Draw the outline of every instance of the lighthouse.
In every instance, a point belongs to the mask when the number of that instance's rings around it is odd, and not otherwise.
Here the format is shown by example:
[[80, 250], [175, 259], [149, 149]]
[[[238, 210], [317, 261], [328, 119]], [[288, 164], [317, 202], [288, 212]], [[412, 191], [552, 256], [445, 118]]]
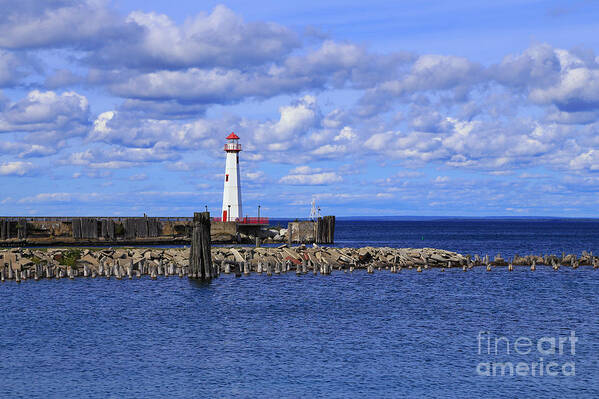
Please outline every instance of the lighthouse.
[[238, 142], [239, 138], [234, 132], [225, 138], [228, 140], [224, 147], [226, 154], [226, 161], [222, 209], [222, 221], [234, 221], [238, 218], [242, 218], [242, 205], [239, 166], [239, 153], [241, 150], [241, 146]]

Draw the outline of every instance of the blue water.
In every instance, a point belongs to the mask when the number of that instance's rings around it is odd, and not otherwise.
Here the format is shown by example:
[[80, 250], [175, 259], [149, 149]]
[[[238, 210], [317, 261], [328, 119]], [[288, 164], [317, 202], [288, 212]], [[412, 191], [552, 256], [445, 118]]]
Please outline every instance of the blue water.
[[356, 221], [340, 220], [336, 221], [335, 242], [336, 246], [379, 246], [420, 248], [421, 247], [440, 248], [455, 251], [464, 254], [495, 255], [499, 253], [505, 257], [511, 257], [517, 254], [522, 255], [533, 254], [537, 255], [548, 254], [574, 253], [579, 255], [584, 251], [593, 251], [599, 255], [599, 219], [440, 219], [436, 220], [410, 220], [390, 221], [382, 220], [376, 221], [360, 220]]
[[[83, 279], [0, 284], [0, 397], [64, 398], [73, 397], [156, 397], [283, 397], [288, 398], [309, 397], [599, 397], [599, 272], [588, 267], [555, 271], [541, 266], [533, 273], [522, 267], [511, 273], [502, 268], [487, 272], [481, 267], [465, 273], [460, 270], [389, 273], [335, 272], [329, 276], [253, 276], [237, 278], [225, 275], [206, 284], [179, 278], [128, 280]], [[337, 227], [338, 242], [356, 243], [362, 235], [365, 245], [432, 246], [477, 253], [501, 251], [527, 253], [524, 236], [549, 252], [593, 250], [598, 222], [562, 222], [519, 226], [519, 240], [506, 232], [510, 229], [502, 224], [490, 233], [466, 223], [463, 228], [447, 223], [426, 221], [420, 228], [390, 221], [383, 234], [378, 230], [359, 231], [339, 220]], [[555, 361], [559, 376], [478, 376], [477, 365], [488, 362], [539, 363], [542, 356], [544, 364]], [[535, 343], [542, 337], [568, 337], [573, 330], [577, 339], [574, 354], [567, 342], [562, 354], [542, 355], [534, 347], [530, 354], [505, 353], [505, 340], [529, 339]], [[491, 338], [503, 337], [497, 355], [487, 353], [483, 334], [479, 353], [479, 335], [482, 330]], [[562, 364], [575, 364], [575, 376], [562, 376]]]

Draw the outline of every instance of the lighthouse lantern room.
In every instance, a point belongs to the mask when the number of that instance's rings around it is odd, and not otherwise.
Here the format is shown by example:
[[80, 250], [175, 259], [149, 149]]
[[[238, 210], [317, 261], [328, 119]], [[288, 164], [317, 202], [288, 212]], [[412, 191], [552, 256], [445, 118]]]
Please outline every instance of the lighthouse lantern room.
[[223, 196], [222, 211], [222, 221], [235, 221], [242, 216], [242, 205], [239, 166], [239, 153], [241, 150], [241, 146], [238, 142], [239, 138], [234, 132], [225, 138], [228, 140], [224, 147], [226, 154], [226, 161]]

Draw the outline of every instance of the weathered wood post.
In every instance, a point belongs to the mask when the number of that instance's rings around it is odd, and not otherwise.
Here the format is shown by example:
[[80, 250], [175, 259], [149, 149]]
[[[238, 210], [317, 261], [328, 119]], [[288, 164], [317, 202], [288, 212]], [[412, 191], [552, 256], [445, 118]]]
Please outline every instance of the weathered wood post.
[[318, 244], [330, 244], [334, 243], [335, 216], [325, 216], [323, 217], [319, 217], [316, 222], [316, 233], [315, 242]]
[[190, 255], [190, 278], [207, 279], [217, 277], [212, 264], [211, 253], [210, 230], [210, 216], [209, 212], [194, 213], [192, 237]]

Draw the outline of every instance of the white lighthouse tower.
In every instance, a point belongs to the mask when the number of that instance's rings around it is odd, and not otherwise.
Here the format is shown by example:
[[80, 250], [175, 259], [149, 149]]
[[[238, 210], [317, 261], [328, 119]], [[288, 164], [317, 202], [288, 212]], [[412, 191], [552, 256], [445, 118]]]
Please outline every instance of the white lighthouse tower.
[[239, 138], [234, 132], [225, 138], [229, 141], [223, 146], [226, 153], [226, 163], [222, 210], [222, 221], [234, 221], [238, 218], [242, 218], [242, 206], [240, 180], [239, 165], [239, 153], [241, 150], [241, 146], [238, 142]]

